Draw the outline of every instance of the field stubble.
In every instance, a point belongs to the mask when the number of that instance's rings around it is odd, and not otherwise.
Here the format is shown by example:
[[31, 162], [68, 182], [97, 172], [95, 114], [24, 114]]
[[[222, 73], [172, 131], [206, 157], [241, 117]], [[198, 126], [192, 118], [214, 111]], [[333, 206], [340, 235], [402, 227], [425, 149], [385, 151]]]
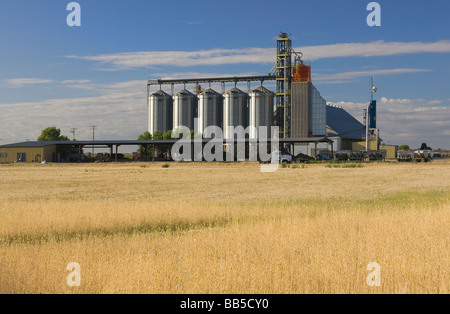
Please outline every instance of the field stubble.
[[[0, 293], [449, 293], [449, 276], [450, 168], [448, 164], [411, 165], [383, 164], [366, 165], [362, 168], [327, 168], [323, 165], [310, 165], [305, 168], [281, 169], [274, 173], [260, 173], [257, 163], [236, 164], [171, 164], [169, 168], [162, 168], [160, 164], [149, 164], [146, 168], [133, 164], [28, 166], [0, 166]], [[370, 287], [366, 284], [367, 266], [371, 261], [381, 265], [381, 287]], [[81, 265], [81, 287], [68, 287], [66, 265], [75, 261]]]

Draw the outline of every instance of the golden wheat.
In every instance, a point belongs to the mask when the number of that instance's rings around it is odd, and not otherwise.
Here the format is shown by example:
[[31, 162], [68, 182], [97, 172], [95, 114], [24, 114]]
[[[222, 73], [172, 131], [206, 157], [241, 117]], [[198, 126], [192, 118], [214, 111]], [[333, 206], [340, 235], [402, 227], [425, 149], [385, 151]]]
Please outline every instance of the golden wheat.
[[[449, 293], [449, 276], [450, 168], [448, 163], [420, 164], [373, 164], [358, 168], [328, 168], [321, 164], [294, 169], [280, 169], [274, 173], [260, 173], [258, 163], [229, 164], [211, 163], [171, 164], [169, 168], [149, 164], [72, 165], [5, 165], [0, 167], [0, 293]], [[65, 268], [72, 261], [81, 265], [81, 287], [69, 287], [65, 281], [69, 273]], [[369, 287], [366, 282], [369, 272], [366, 265], [376, 261], [381, 267], [381, 287]]]

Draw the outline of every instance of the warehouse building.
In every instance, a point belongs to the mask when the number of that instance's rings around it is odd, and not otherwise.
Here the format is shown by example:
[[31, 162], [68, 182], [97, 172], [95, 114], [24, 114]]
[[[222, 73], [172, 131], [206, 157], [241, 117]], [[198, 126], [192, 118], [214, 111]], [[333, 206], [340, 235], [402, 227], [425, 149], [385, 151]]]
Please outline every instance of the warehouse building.
[[16, 162], [33, 163], [40, 163], [44, 161], [56, 161], [58, 157], [57, 151], [57, 147], [56, 143], [50, 142], [22, 142], [24, 143], [19, 143], [0, 146], [0, 163], [12, 163]]

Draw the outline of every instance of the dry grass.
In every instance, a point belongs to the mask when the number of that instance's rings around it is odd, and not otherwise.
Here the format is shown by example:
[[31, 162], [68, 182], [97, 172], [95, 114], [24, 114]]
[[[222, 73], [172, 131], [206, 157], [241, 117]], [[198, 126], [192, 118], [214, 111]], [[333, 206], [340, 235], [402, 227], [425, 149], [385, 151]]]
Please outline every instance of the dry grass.
[[[124, 164], [94, 165], [0, 166], [0, 293], [449, 293], [450, 164], [446, 163], [424, 164], [380, 164], [366, 165], [362, 168], [329, 168], [319, 164], [296, 169], [282, 169], [274, 173], [260, 173], [258, 164], [171, 164], [169, 168], [161, 168], [162, 164]], [[66, 285], [67, 265], [70, 261], [81, 264], [82, 287], [71, 288]], [[371, 261], [381, 264], [382, 287], [370, 287], [366, 284], [367, 266]]]

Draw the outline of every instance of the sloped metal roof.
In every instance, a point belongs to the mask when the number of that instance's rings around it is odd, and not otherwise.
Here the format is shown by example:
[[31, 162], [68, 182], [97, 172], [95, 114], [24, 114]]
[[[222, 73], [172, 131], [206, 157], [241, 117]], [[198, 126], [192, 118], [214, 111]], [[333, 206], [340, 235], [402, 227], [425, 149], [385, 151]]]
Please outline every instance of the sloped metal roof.
[[199, 95], [222, 95], [220, 94], [216, 91], [211, 88], [209, 88], [205, 90], [200, 93]]
[[38, 147], [49, 146], [63, 143], [67, 143], [64, 141], [48, 141], [44, 142], [36, 141], [25, 141], [27, 142], [13, 143], [0, 146], [1, 147]]
[[150, 96], [165, 97], [171, 97], [171, 95], [170, 95], [165, 92], [161, 90], [160, 90], [156, 92], [150, 95]]
[[259, 93], [270, 94], [274, 94], [274, 93], [263, 86], [261, 86], [253, 90], [252, 91], [251, 93]]
[[342, 108], [327, 105], [327, 126], [337, 134], [328, 134], [328, 136], [338, 136], [343, 138], [358, 139], [362, 140], [365, 135], [365, 126], [357, 120], [355, 118]]
[[247, 94], [238, 88], [236, 87], [235, 87], [231, 89], [226, 92], [225, 95], [240, 94]]

